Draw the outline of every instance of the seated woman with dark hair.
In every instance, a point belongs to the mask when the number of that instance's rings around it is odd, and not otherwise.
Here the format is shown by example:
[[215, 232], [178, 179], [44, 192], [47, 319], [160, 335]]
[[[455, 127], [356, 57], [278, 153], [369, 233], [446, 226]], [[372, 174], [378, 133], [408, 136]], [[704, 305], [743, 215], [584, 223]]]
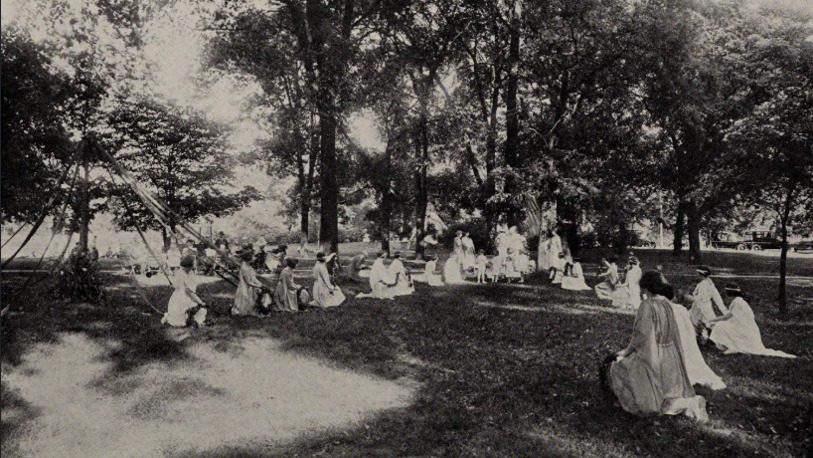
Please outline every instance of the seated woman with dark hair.
[[615, 255], [608, 258], [603, 258], [602, 263], [607, 270], [603, 273], [599, 274], [599, 278], [605, 279], [594, 288], [599, 299], [613, 300], [614, 296], [614, 292], [620, 280], [617, 265], [618, 259]]
[[167, 311], [162, 318], [161, 323], [177, 327], [183, 327], [188, 325], [197, 326], [204, 324], [207, 313], [206, 305], [196, 293], [198, 280], [194, 270], [194, 257], [185, 255], [180, 261], [180, 269], [172, 279], [174, 291], [169, 300]]
[[315, 307], [324, 308], [335, 307], [340, 305], [346, 300], [345, 296], [339, 287], [333, 284], [329, 274], [327, 265], [334, 256], [335, 258], [335, 252], [326, 258], [322, 252], [316, 254], [316, 263], [312, 271], [314, 282], [312, 292], [313, 299], [310, 305]]
[[300, 304], [309, 302], [309, 298], [304, 298], [307, 294], [302, 287], [294, 282], [294, 275], [293, 270], [299, 262], [296, 258], [287, 258], [285, 261], [285, 267], [281, 272], [275, 293], [275, 308], [277, 311], [296, 312], [300, 310]]
[[231, 315], [258, 315], [257, 305], [260, 294], [265, 287], [259, 280], [255, 270], [252, 266], [253, 254], [249, 251], [243, 251], [240, 255], [242, 262], [238, 276], [239, 282], [234, 299], [234, 304], [231, 310]]
[[759, 328], [755, 320], [753, 311], [745, 299], [740, 287], [735, 284], [729, 284], [724, 288], [727, 296], [733, 298], [726, 313], [722, 316], [708, 320], [708, 324], [712, 329], [709, 339], [721, 350], [727, 354], [736, 353], [741, 353], [789, 358], [795, 358], [796, 356], [781, 351], [766, 348], [762, 340]]
[[643, 275], [640, 284], [644, 299], [637, 313], [630, 342], [626, 348], [618, 352], [609, 369], [609, 379], [612, 390], [618, 399], [623, 409], [631, 413], [642, 415], [657, 414], [671, 415], [682, 414], [701, 421], [707, 421], [706, 402], [702, 396], [697, 396], [688, 377], [678, 327], [670, 302], [664, 295], [669, 294], [671, 289], [663, 281], [660, 273], [651, 270]]

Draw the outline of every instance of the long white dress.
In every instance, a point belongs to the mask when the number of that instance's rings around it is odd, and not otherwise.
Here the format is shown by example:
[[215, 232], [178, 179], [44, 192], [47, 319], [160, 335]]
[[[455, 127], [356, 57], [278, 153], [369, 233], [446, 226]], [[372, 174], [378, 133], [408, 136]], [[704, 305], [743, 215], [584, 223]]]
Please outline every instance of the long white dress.
[[436, 260], [431, 260], [426, 263], [425, 268], [425, 272], [424, 276], [427, 284], [430, 286], [443, 286], [444, 284], [441, 274], [436, 273]]
[[604, 281], [596, 285], [594, 288], [599, 299], [609, 300], [613, 300], [613, 294], [619, 281], [619, 276], [616, 264], [611, 263], [604, 274]]
[[370, 270], [369, 281], [371, 292], [369, 293], [360, 293], [355, 297], [358, 298], [394, 299], [394, 287], [388, 286], [390, 284], [395, 280], [390, 277], [387, 267], [384, 264], [383, 258], [377, 258], [372, 265]]
[[443, 273], [445, 283], [450, 284], [460, 284], [464, 282], [462, 275], [461, 267], [458, 258], [453, 254], [445, 263]]
[[476, 263], [475, 247], [473, 241], [470, 237], [463, 237], [462, 239], [463, 253], [462, 266], [463, 270], [475, 267]]
[[642, 270], [637, 265], [633, 265], [627, 273], [626, 278], [624, 283], [618, 285], [613, 293], [613, 306], [621, 308], [637, 309], [641, 303], [641, 291], [639, 283], [642, 276]]
[[676, 323], [678, 327], [684, 359], [688, 377], [693, 385], [702, 385], [714, 390], [726, 388], [725, 384], [722, 380], [707, 364], [704, 359], [697, 343], [696, 332], [691, 320], [689, 312], [686, 308], [679, 304], [671, 303]]
[[553, 267], [557, 266], [558, 258], [560, 252], [562, 252], [562, 244], [560, 236], [555, 235], [548, 240], [547, 251], [547, 261], [546, 263], [549, 269]]
[[395, 258], [389, 267], [389, 276], [394, 281], [398, 280], [396, 284], [393, 288], [393, 295], [398, 296], [411, 295], [414, 291], [414, 285], [412, 284], [401, 259]]
[[571, 270], [570, 275], [562, 277], [561, 288], [568, 290], [580, 291], [593, 289], [587, 285], [584, 278], [582, 266], [579, 262], [575, 262]]
[[[192, 271], [187, 273], [181, 268], [172, 279], [174, 290], [169, 300], [167, 310], [162, 319], [161, 322], [177, 327], [185, 327], [187, 324], [187, 310], [196, 307], [198, 304], [186, 293], [187, 288], [195, 293], [198, 283], [197, 275]], [[206, 309], [200, 309], [193, 317], [198, 324], [204, 324], [207, 311]]]
[[711, 278], [704, 278], [696, 287], [693, 293], [694, 299], [690, 312], [691, 320], [696, 326], [702, 323], [706, 323], [717, 316], [713, 304], [723, 313], [727, 313], [728, 311], [718, 291]]
[[314, 266], [312, 271], [314, 282], [312, 290], [313, 298], [310, 304], [312, 306], [323, 308], [337, 307], [344, 302], [346, 298], [339, 287], [332, 285], [327, 267], [324, 262], [317, 262]]
[[790, 358], [796, 358], [796, 356], [777, 350], [769, 349], [764, 346], [759, 328], [755, 321], [753, 311], [747, 302], [742, 297], [737, 297], [731, 302], [730, 307], [731, 318], [714, 323], [709, 339], [715, 343], [719, 349], [728, 354], [739, 353]]

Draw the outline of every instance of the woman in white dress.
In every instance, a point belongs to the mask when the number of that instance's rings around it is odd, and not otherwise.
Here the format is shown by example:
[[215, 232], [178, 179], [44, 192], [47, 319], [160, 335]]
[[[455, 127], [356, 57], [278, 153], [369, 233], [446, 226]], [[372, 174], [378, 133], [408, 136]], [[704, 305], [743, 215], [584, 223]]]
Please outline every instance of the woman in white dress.
[[511, 282], [515, 280], [522, 281], [523, 275], [518, 265], [518, 261], [513, 247], [509, 247], [507, 253], [507, 254], [503, 260], [503, 270], [505, 277], [508, 282]]
[[592, 288], [587, 285], [584, 279], [583, 270], [580, 262], [580, 258], [574, 256], [573, 262], [565, 273], [562, 279], [561, 286], [563, 289], [577, 291], [581, 291], [592, 290]]
[[674, 297], [674, 291], [670, 286], [666, 291], [665, 297], [669, 299], [678, 328], [687, 374], [691, 383], [695, 385], [705, 386], [713, 390], [718, 390], [726, 388], [726, 385], [718, 375], [708, 366], [703, 357], [697, 342], [694, 325], [692, 324], [689, 311], [682, 305], [671, 302]]
[[178, 327], [184, 327], [188, 325], [199, 326], [204, 324], [207, 312], [206, 305], [199, 297], [196, 292], [198, 280], [194, 270], [194, 258], [188, 255], [180, 260], [180, 269], [175, 275], [172, 280], [174, 291], [169, 300], [167, 310], [160, 323]]
[[453, 248], [452, 253], [456, 256], [461, 264], [464, 256], [463, 241], [463, 232], [459, 230], [456, 232], [456, 236], [453, 242]]
[[561, 284], [564, 276], [564, 272], [567, 265], [567, 261], [563, 252], [560, 252], [557, 258], [551, 266], [549, 276], [552, 284]]
[[436, 263], [438, 258], [433, 256], [434, 257], [430, 257], [425, 266], [425, 275], [426, 283], [430, 286], [436, 287], [439, 286], [443, 286], [444, 284], [441, 274], [436, 272], [437, 267]]
[[556, 230], [551, 230], [547, 233], [549, 238], [547, 244], [547, 260], [546, 265], [549, 270], [557, 265], [559, 253], [563, 252], [563, 249], [561, 239]]
[[463, 251], [463, 257], [462, 266], [463, 270], [467, 270], [476, 266], [476, 258], [474, 242], [471, 238], [469, 233], [465, 233], [462, 239]]
[[257, 315], [259, 311], [257, 306], [260, 294], [264, 291], [265, 287], [260, 281], [254, 269], [251, 265], [252, 253], [248, 251], [244, 251], [241, 255], [243, 262], [240, 268], [239, 275], [239, 282], [234, 299], [234, 304], [231, 310], [231, 315]]
[[410, 276], [401, 260], [401, 256], [400, 253], [395, 253], [394, 258], [389, 267], [389, 277], [393, 279], [395, 283], [395, 286], [392, 293], [396, 296], [400, 296], [411, 295], [414, 291], [414, 286]]
[[444, 265], [443, 275], [445, 283], [450, 284], [460, 284], [464, 282], [462, 275], [461, 264], [460, 266], [459, 258], [453, 253], [447, 260]]
[[720, 317], [710, 319], [708, 323], [712, 328], [709, 338], [721, 350], [726, 354], [739, 353], [790, 358], [795, 358], [796, 356], [777, 350], [769, 349], [764, 346], [759, 328], [755, 320], [753, 311], [746, 301], [740, 288], [735, 284], [730, 284], [725, 287], [726, 295], [733, 298], [726, 313]]
[[640, 306], [641, 300], [641, 292], [639, 284], [642, 275], [642, 271], [639, 266], [639, 260], [634, 256], [629, 259], [627, 272], [625, 277], [625, 281], [617, 285], [616, 289], [613, 293], [613, 306], [621, 308], [632, 309], [636, 309]]
[[617, 265], [618, 258], [614, 256], [610, 256], [609, 259], [602, 259], [602, 262], [606, 269], [605, 273], [599, 274], [599, 278], [603, 278], [602, 282], [595, 286], [594, 290], [595, 290], [598, 298], [605, 300], [613, 300], [613, 294], [619, 281], [619, 277]]
[[389, 274], [389, 271], [385, 265], [384, 260], [387, 256], [386, 252], [382, 251], [371, 267], [370, 272], [369, 281], [371, 293], [359, 293], [356, 298], [394, 299], [394, 291], [395, 283]]
[[312, 273], [314, 281], [312, 289], [312, 301], [310, 305], [315, 307], [324, 308], [336, 307], [342, 304], [346, 298], [339, 287], [335, 285], [331, 282], [329, 273], [327, 267], [327, 263], [335, 256], [335, 252], [326, 259], [322, 252], [316, 254], [316, 263], [313, 268]]
[[302, 287], [294, 282], [294, 270], [299, 261], [294, 258], [287, 258], [285, 261], [285, 266], [280, 274], [274, 296], [275, 310], [286, 312], [298, 312], [300, 303], [300, 291]]

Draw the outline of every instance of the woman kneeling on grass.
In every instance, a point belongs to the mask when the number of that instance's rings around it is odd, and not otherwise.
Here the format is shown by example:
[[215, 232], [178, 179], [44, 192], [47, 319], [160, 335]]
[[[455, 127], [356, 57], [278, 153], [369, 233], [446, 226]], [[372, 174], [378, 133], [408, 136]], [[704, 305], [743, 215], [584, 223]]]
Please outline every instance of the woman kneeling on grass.
[[651, 271], [643, 274], [640, 284], [644, 299], [637, 313], [630, 343], [627, 348], [617, 353], [609, 369], [610, 384], [623, 409], [631, 413], [642, 415], [655, 414], [671, 415], [682, 414], [700, 421], [708, 421], [705, 398], [696, 394], [688, 377], [677, 323], [670, 302], [665, 296], [670, 294], [671, 288], [663, 282], [660, 272]]
[[177, 327], [184, 327], [188, 325], [195, 327], [204, 325], [207, 312], [206, 305], [198, 296], [196, 292], [198, 281], [193, 269], [195, 260], [192, 256], [184, 256], [180, 261], [180, 269], [172, 279], [174, 291], [169, 300], [167, 311], [162, 318], [161, 323]]
[[769, 349], [764, 346], [759, 328], [754, 318], [754, 313], [745, 299], [739, 286], [735, 284], [728, 284], [725, 288], [726, 295], [733, 298], [727, 311], [723, 316], [710, 319], [707, 324], [713, 328], [709, 338], [722, 351], [726, 354], [739, 353], [789, 358], [795, 358], [796, 356], [777, 350]]

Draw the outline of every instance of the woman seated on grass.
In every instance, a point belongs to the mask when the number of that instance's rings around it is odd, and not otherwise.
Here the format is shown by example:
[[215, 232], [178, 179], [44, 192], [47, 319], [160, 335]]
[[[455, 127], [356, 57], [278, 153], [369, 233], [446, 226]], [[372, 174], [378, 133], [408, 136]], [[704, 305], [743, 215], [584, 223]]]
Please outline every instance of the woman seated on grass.
[[196, 292], [198, 280], [194, 270], [194, 257], [186, 256], [180, 260], [180, 268], [172, 279], [174, 291], [169, 300], [167, 310], [160, 323], [178, 327], [183, 327], [189, 325], [196, 327], [204, 324], [207, 313], [206, 305], [199, 297]]
[[239, 283], [236, 290], [234, 300], [234, 304], [231, 310], [231, 315], [258, 315], [257, 305], [259, 296], [265, 287], [259, 280], [255, 271], [251, 264], [253, 257], [253, 253], [249, 251], [243, 251], [240, 256], [242, 261], [239, 273]]
[[389, 274], [390, 278], [394, 279], [396, 285], [395, 285], [393, 293], [396, 296], [411, 295], [414, 291], [414, 287], [411, 278], [402, 261], [400, 253], [395, 253], [394, 258], [389, 268]]
[[430, 286], [442, 286], [444, 285], [442, 277], [439, 273], [436, 272], [436, 264], [438, 258], [434, 256], [430, 256], [429, 259], [425, 265], [425, 275], [426, 283]]
[[670, 415], [682, 414], [701, 421], [707, 421], [706, 402], [702, 396], [696, 395], [688, 376], [678, 327], [670, 301], [664, 296], [672, 293], [671, 289], [662, 279], [660, 273], [651, 270], [643, 275], [640, 284], [645, 299], [638, 310], [629, 346], [617, 353], [609, 369], [610, 386], [624, 410], [634, 414], [645, 415], [655, 414]]
[[599, 274], [599, 278], [605, 279], [594, 288], [599, 299], [609, 300], [613, 300], [613, 294], [620, 280], [617, 266], [618, 258], [615, 256], [610, 256], [609, 259], [602, 258], [602, 263], [606, 269], [604, 273]]
[[300, 295], [300, 291], [302, 287], [294, 282], [294, 275], [293, 270], [299, 262], [294, 258], [289, 258], [285, 260], [285, 267], [280, 274], [280, 276], [275, 293], [275, 310], [287, 312], [295, 312], [299, 311]]
[[327, 264], [335, 255], [335, 252], [326, 259], [322, 252], [316, 254], [316, 263], [313, 268], [312, 272], [314, 280], [312, 291], [313, 299], [310, 305], [315, 307], [324, 308], [335, 307], [341, 305], [346, 299], [340, 288], [331, 282]]
[[726, 295], [733, 298], [726, 313], [720, 317], [709, 319], [708, 324], [712, 329], [709, 339], [721, 350], [728, 354], [739, 353], [790, 358], [795, 358], [796, 356], [777, 350], [769, 349], [764, 346], [759, 328], [755, 321], [753, 311], [745, 299], [740, 287], [735, 284], [728, 284], [725, 288]]
[[459, 255], [454, 252], [446, 261], [444, 265], [443, 275], [445, 283], [450, 284], [459, 284], [464, 283]]
[[621, 308], [632, 309], [636, 309], [640, 306], [641, 300], [641, 293], [639, 283], [642, 275], [642, 271], [639, 266], [639, 261], [635, 256], [630, 256], [624, 282], [617, 285], [613, 295], [613, 306]]
[[387, 268], [384, 263], [384, 259], [387, 257], [387, 253], [382, 251], [371, 267], [369, 281], [371, 293], [360, 293], [355, 297], [360, 298], [393, 299], [394, 295], [395, 281], [391, 277]]
[[564, 273], [561, 284], [562, 289], [577, 291], [581, 291], [592, 290], [592, 288], [587, 285], [584, 279], [583, 270], [580, 262], [580, 258], [574, 256], [573, 262]]
[[669, 300], [678, 327], [683, 355], [689, 379], [692, 385], [700, 385], [705, 386], [713, 390], [719, 390], [727, 387], [719, 376], [707, 365], [700, 350], [696, 337], [695, 328], [691, 320], [689, 311], [683, 305], [672, 302], [674, 298], [674, 290], [661, 273], [661, 279], [664, 284], [667, 284], [664, 295]]

